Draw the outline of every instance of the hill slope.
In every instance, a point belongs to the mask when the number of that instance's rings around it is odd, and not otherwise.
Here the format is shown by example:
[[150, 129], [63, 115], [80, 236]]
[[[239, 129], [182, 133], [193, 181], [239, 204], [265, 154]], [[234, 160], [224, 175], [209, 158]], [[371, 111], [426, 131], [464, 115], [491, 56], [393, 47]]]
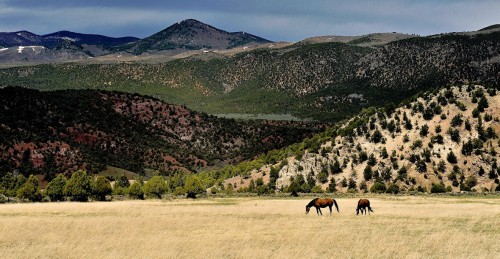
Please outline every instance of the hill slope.
[[278, 49], [265, 48], [228, 56], [210, 53], [158, 64], [96, 64], [92, 65], [70, 64], [12, 68], [0, 70], [0, 85], [18, 85], [46, 90], [63, 89], [70, 85], [75, 88], [92, 88], [116, 90], [149, 94], [176, 104], [186, 104], [189, 108], [214, 114], [221, 113], [291, 113], [299, 117], [328, 121], [337, 121], [360, 111], [363, 107], [377, 105], [382, 106], [389, 102], [396, 103], [420, 91], [439, 85], [475, 82], [487, 85], [500, 85], [500, 31], [493, 31], [470, 35], [456, 34], [419, 37], [395, 41], [376, 48], [358, 46], [339, 42], [294, 45]]
[[[231, 184], [238, 188], [247, 188], [258, 192], [260, 186], [255, 186], [257, 177], [264, 177], [262, 182], [275, 190], [305, 192], [337, 191], [346, 192], [369, 191], [373, 192], [442, 191], [475, 191], [479, 192], [500, 191], [500, 168], [498, 164], [500, 157], [500, 142], [498, 138], [500, 130], [500, 97], [495, 89], [488, 89], [475, 85], [465, 85], [457, 87], [450, 87], [419, 95], [398, 108], [378, 109], [370, 108], [342, 125], [280, 151], [271, 152], [252, 163], [260, 169], [251, 173], [254, 181], [244, 179], [250, 172], [246, 171], [232, 178], [226, 181], [226, 185]], [[234, 170], [230, 168], [217, 173], [221, 175]]]
[[56, 173], [69, 173], [78, 168], [84, 168], [94, 173], [104, 170], [106, 165], [115, 166], [141, 174], [146, 169], [155, 169], [164, 174], [171, 174], [175, 171], [194, 172], [208, 166], [218, 166], [251, 158], [263, 152], [293, 143], [317, 130], [299, 123], [251, 122], [238, 122], [228, 119], [222, 119], [189, 110], [182, 106], [168, 104], [153, 98], [116, 92], [73, 90], [48, 92], [9, 87], [0, 90], [0, 170], [1, 174], [17, 169], [23, 174], [38, 173], [47, 174], [49, 179]]

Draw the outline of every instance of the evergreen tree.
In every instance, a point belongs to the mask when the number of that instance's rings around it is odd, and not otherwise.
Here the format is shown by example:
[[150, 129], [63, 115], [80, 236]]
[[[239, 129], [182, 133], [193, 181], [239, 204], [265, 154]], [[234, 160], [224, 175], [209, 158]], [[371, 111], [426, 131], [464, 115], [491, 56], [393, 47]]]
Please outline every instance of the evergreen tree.
[[17, 197], [22, 200], [35, 201], [40, 201], [41, 199], [41, 193], [40, 193], [38, 180], [34, 175], [30, 175], [28, 179], [21, 187], [17, 192]]
[[130, 185], [130, 183], [127, 177], [123, 173], [117, 180], [116, 178], [115, 184], [115, 188], [128, 188]]
[[49, 198], [53, 201], [60, 201], [64, 199], [64, 188], [67, 182], [66, 178], [63, 174], [59, 174], [58, 176], [48, 183], [45, 192]]
[[328, 186], [328, 192], [331, 192], [332, 193], [337, 191], [336, 186], [336, 182], [334, 177], [331, 177], [330, 182]]
[[197, 194], [201, 194], [206, 192], [206, 191], [200, 179], [195, 175], [190, 175], [192, 176], [187, 177], [184, 189], [186, 193], [189, 198], [195, 198]]
[[161, 199], [162, 195], [166, 193], [168, 190], [168, 186], [164, 179], [160, 176], [154, 176], [148, 181], [147, 181], [143, 187], [143, 190], [144, 194], [150, 197], [153, 197]]
[[79, 170], [72, 174], [71, 178], [68, 180], [64, 189], [64, 195], [69, 197], [75, 201], [88, 201], [88, 197], [92, 194], [92, 184], [90, 180], [85, 171]]
[[130, 198], [137, 199], [144, 199], [144, 193], [142, 189], [143, 188], [142, 184], [138, 181], [135, 181], [128, 189], [128, 194]]
[[369, 165], [367, 165], [364, 170], [363, 173], [364, 179], [367, 181], [371, 180], [373, 175], [372, 167]]
[[110, 181], [103, 176], [98, 176], [96, 179], [94, 186], [93, 194], [96, 196], [97, 200], [103, 201], [104, 199], [105, 201], [105, 196], [111, 194], [112, 192]]

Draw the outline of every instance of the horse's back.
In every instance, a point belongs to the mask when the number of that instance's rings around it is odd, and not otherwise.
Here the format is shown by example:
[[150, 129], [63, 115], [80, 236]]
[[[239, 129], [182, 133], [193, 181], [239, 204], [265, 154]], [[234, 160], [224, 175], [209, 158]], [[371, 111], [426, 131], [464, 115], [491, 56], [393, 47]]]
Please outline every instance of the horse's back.
[[360, 199], [358, 202], [358, 206], [361, 207], [369, 207], [370, 205], [370, 201], [367, 199]]

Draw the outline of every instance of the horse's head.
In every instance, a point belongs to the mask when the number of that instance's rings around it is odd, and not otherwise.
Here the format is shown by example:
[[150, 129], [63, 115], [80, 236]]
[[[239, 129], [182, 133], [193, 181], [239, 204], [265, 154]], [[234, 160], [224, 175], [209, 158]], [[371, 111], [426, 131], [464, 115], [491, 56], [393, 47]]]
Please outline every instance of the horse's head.
[[308, 214], [310, 210], [310, 206], [306, 206], [306, 214]]

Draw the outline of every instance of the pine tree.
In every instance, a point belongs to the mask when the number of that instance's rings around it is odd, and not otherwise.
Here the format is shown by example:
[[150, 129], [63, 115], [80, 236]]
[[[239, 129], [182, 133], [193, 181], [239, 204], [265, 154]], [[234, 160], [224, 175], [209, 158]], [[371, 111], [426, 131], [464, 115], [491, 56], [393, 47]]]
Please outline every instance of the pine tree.
[[69, 197], [73, 200], [78, 201], [88, 201], [88, 197], [92, 194], [92, 185], [90, 180], [85, 171], [79, 170], [72, 174], [71, 178], [68, 180], [64, 189], [64, 195]]
[[41, 193], [40, 193], [38, 180], [34, 175], [30, 175], [28, 179], [21, 187], [17, 192], [17, 197], [22, 200], [35, 201], [40, 201], [41, 199]]
[[63, 174], [59, 174], [58, 176], [48, 183], [45, 192], [49, 197], [52, 201], [60, 201], [64, 199], [64, 189], [67, 182], [67, 181]]

